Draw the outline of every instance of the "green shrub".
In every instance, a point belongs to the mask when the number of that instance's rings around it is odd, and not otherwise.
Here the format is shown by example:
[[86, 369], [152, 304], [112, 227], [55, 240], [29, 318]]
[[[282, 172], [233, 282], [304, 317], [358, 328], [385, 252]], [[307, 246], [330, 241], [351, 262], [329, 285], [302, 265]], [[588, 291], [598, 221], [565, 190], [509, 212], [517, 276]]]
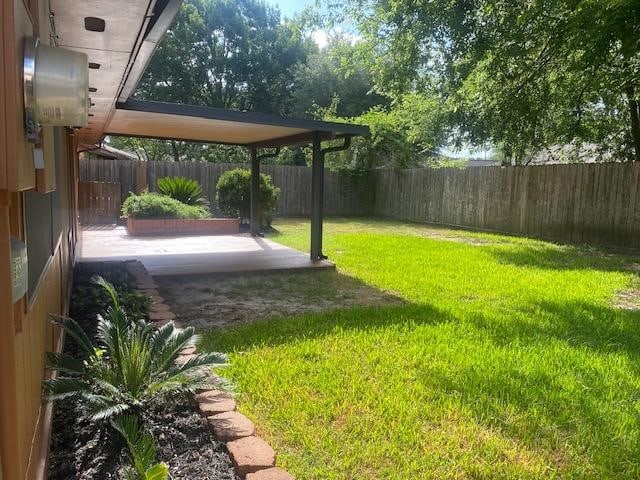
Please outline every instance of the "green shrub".
[[122, 212], [125, 216], [129, 216], [135, 218], [187, 218], [194, 219], [205, 218], [209, 216], [209, 209], [200, 205], [187, 205], [171, 197], [157, 193], [144, 192], [138, 195], [132, 193], [124, 202], [122, 208]]
[[168, 196], [188, 205], [193, 205], [208, 206], [209, 202], [202, 195], [202, 188], [198, 182], [194, 180], [180, 176], [178, 177], [166, 177], [160, 178], [157, 182], [158, 191], [162, 194]]
[[[217, 183], [216, 190], [216, 200], [218, 207], [223, 214], [236, 217], [240, 217], [242, 221], [246, 223], [250, 217], [250, 211], [251, 197], [250, 193], [251, 173], [248, 169], [240, 168], [228, 171], [221, 175]], [[260, 178], [260, 219], [261, 225], [269, 226], [271, 223], [271, 215], [275, 209], [280, 193], [280, 189], [274, 186], [270, 176], [261, 173]]]

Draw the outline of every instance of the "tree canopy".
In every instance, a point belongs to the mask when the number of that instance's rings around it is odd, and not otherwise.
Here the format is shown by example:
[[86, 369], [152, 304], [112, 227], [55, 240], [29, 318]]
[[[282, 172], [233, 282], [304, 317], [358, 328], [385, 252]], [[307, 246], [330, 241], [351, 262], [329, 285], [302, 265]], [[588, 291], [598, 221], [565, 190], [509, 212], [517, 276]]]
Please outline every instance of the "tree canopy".
[[373, 107], [389, 104], [389, 98], [374, 92], [372, 77], [366, 65], [354, 55], [355, 49], [348, 37], [342, 36], [336, 36], [331, 38], [328, 45], [323, 49], [309, 54], [306, 61], [298, 64], [294, 71], [293, 108], [291, 114], [296, 117], [317, 116], [322, 114], [323, 109], [333, 108], [333, 113], [339, 117], [353, 117], [361, 115]]
[[524, 2], [497, 0], [426, 0], [419, 2], [408, 0], [347, 0], [342, 12], [355, 22], [364, 39], [359, 44], [361, 58], [368, 63], [378, 91], [394, 96], [413, 90], [436, 89], [451, 113], [451, 127], [472, 144], [492, 143], [500, 147], [504, 156], [520, 163], [531, 153], [555, 144], [592, 142], [617, 158], [640, 158], [640, 126], [638, 122], [638, 81], [640, 69], [640, 4], [635, 0], [531, 0]]
[[[282, 19], [279, 11], [259, 0], [187, 0], [159, 47], [136, 92], [138, 98], [361, 123], [371, 126], [372, 139], [356, 141], [352, 151], [333, 156], [329, 164], [337, 168], [360, 168], [382, 165], [409, 166], [426, 164], [445, 147], [493, 146], [506, 163], [525, 163], [541, 152], [561, 151], [566, 160], [579, 162], [581, 155], [614, 160], [640, 160], [640, 3], [636, 0], [530, 0], [517, 2], [502, 0], [350, 0], [329, 4], [328, 15], [308, 11], [293, 19]], [[148, 159], [160, 159], [246, 162], [246, 152], [240, 148], [133, 139], [115, 139], [115, 145], [143, 152]], [[327, 28], [344, 18], [358, 30], [353, 34], [333, 34], [327, 47], [319, 48], [311, 39], [311, 31]], [[294, 148], [284, 150], [273, 162], [301, 165], [308, 162], [309, 150]]]
[[279, 11], [257, 0], [190, 0], [183, 5], [174, 23], [160, 44], [147, 70], [135, 95], [140, 98], [279, 114], [289, 114], [293, 85], [292, 78], [295, 67], [306, 60], [308, 53], [316, 47], [311, 40], [305, 39], [290, 21], [281, 21]]
[[[188, 0], [182, 6], [173, 24], [159, 45], [134, 95], [138, 99], [172, 102], [287, 115], [292, 108], [293, 79], [295, 68], [306, 60], [308, 54], [317, 49], [314, 43], [303, 35], [289, 20], [282, 21], [278, 10], [258, 0]], [[183, 142], [116, 138], [111, 141], [118, 146], [144, 152], [148, 159], [170, 158], [177, 160], [185, 158], [210, 161], [247, 161], [247, 156], [243, 149]]]

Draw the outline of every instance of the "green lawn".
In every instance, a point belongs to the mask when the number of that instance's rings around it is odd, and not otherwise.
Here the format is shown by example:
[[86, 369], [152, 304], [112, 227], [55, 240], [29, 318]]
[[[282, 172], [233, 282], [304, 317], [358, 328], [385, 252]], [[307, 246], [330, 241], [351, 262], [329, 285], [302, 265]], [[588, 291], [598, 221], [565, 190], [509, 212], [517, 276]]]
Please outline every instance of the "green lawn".
[[[342, 310], [262, 321], [241, 328], [206, 334], [203, 348], [231, 352], [232, 365], [225, 373], [237, 384], [240, 410], [255, 421], [260, 432], [279, 453], [278, 463], [301, 479], [542, 478], [639, 478], [640, 470], [640, 313], [613, 307], [617, 292], [636, 287], [636, 274], [629, 268], [630, 258], [513, 237], [440, 230], [408, 224], [368, 220], [334, 220], [325, 223], [325, 253], [338, 264], [339, 272], [406, 299], [405, 305], [381, 308]], [[307, 251], [310, 225], [302, 220], [278, 220], [274, 240]]]

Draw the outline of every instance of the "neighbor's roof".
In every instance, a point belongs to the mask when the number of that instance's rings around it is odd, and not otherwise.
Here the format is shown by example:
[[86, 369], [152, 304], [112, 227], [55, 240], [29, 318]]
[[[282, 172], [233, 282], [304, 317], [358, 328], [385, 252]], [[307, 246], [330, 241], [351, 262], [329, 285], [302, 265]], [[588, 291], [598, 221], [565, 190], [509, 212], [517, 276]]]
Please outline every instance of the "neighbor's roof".
[[83, 144], [79, 145], [79, 150], [90, 154], [99, 157], [109, 159], [132, 160], [138, 160], [139, 158], [136, 154], [113, 147], [107, 144], [102, 143], [98, 148]]
[[270, 147], [307, 143], [313, 140], [316, 131], [323, 140], [348, 136], [365, 136], [369, 134], [368, 127], [358, 125], [302, 119], [286, 118], [274, 115], [251, 112], [235, 111], [218, 108], [128, 99], [127, 101], [116, 105], [116, 109], [105, 129], [105, 134], [169, 139], [245, 146]]

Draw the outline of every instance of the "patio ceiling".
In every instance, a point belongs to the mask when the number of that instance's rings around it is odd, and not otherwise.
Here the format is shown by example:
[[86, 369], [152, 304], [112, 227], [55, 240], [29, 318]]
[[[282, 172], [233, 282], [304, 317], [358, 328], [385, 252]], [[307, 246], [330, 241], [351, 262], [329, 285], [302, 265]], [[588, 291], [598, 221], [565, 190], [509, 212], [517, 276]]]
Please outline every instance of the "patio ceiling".
[[115, 112], [105, 128], [105, 134], [168, 139], [223, 144], [262, 147], [272, 147], [308, 143], [313, 140], [315, 133], [323, 140], [369, 134], [369, 128], [362, 126], [349, 124], [301, 119], [284, 118], [279, 116], [252, 112], [234, 111], [218, 108], [136, 100], [130, 99], [116, 105]]

